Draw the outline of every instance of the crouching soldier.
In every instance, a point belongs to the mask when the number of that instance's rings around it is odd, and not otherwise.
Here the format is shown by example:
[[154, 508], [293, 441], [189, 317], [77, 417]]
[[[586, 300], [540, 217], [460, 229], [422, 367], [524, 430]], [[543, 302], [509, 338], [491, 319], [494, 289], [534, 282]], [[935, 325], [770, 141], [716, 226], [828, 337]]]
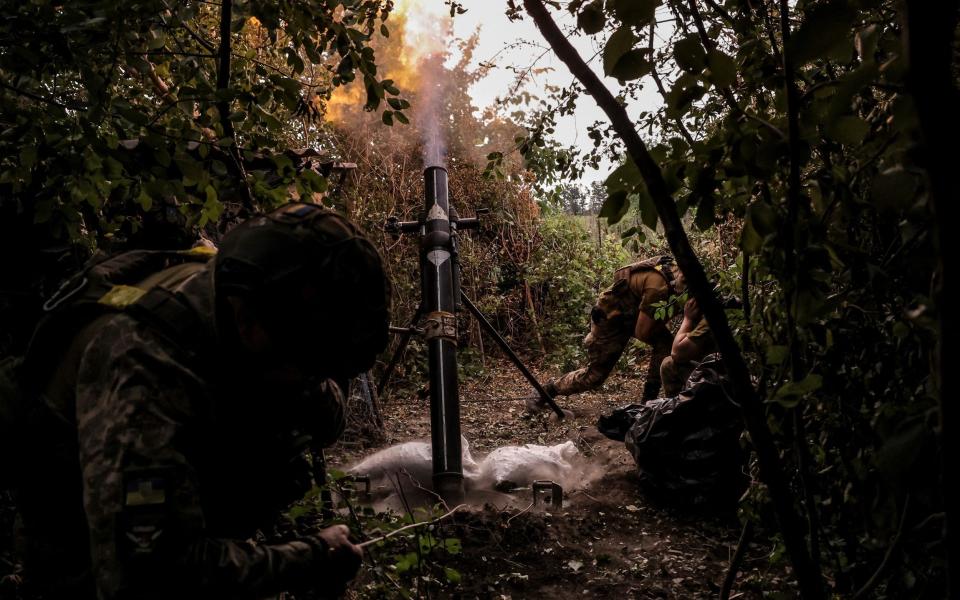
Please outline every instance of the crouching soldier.
[[683, 320], [673, 340], [670, 356], [666, 357], [661, 364], [660, 370], [664, 396], [670, 397], [679, 394], [693, 370], [705, 356], [716, 351], [715, 344], [708, 324], [701, 312], [695, 299], [691, 298], [685, 303]]
[[[656, 304], [668, 300], [672, 295], [681, 293], [685, 288], [682, 274], [670, 256], [659, 256], [650, 258], [617, 270], [614, 275], [614, 283], [601, 294], [591, 313], [590, 331], [584, 341], [588, 362], [587, 366], [548, 382], [544, 388], [552, 395], [569, 395], [597, 388], [606, 380], [632, 337], [652, 346], [650, 362], [645, 381], [642, 400], [657, 398], [660, 387], [660, 364], [670, 353], [673, 338], [664, 320], [657, 319], [654, 314]], [[532, 410], [542, 406], [532, 401], [528, 407]]]
[[314, 205], [290, 204], [271, 213], [253, 217], [227, 234], [215, 259], [174, 252], [131, 252], [91, 265], [47, 303], [49, 324], [40, 324], [23, 365], [24, 385], [35, 388], [19, 427], [22, 452], [15, 479], [25, 538], [25, 582], [38, 597], [52, 599], [267, 598], [292, 589], [315, 589], [325, 596], [338, 596], [360, 567], [362, 554], [341, 524], [283, 543], [252, 543], [251, 539], [312, 485], [305, 448], [332, 442], [343, 429], [341, 383], [370, 367], [387, 342], [389, 290], [379, 254], [347, 219]]

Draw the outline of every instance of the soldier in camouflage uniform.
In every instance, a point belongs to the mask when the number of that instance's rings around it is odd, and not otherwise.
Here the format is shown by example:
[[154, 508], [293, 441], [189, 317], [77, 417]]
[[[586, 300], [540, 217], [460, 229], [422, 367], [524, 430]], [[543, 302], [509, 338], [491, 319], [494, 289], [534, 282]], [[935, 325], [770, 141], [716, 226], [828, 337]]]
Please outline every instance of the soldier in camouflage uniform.
[[674, 396], [680, 393], [691, 373], [703, 357], [716, 351], [715, 343], [708, 324], [701, 312], [695, 299], [690, 298], [684, 306], [684, 317], [673, 341], [670, 356], [666, 357], [661, 364], [660, 370], [664, 396]]
[[215, 260], [172, 266], [132, 289], [146, 290], [126, 310], [109, 312], [93, 320], [76, 336], [43, 389], [39, 407], [25, 424], [25, 453], [17, 488], [24, 529], [25, 580], [37, 597], [62, 599], [263, 598], [307, 587], [338, 596], [361, 565], [361, 550], [350, 542], [346, 526], [327, 527], [310, 536], [275, 544], [255, 543], [250, 539], [313, 485], [305, 449], [332, 443], [343, 429], [342, 390], [345, 380], [370, 367], [387, 340], [389, 289], [378, 252], [347, 219], [312, 205], [292, 204], [270, 214], [253, 218], [226, 235]]
[[588, 362], [588, 366], [569, 373], [547, 383], [544, 389], [552, 395], [568, 395], [597, 388], [606, 380], [633, 336], [653, 347], [643, 393], [643, 400], [656, 398], [660, 388], [660, 363], [669, 355], [673, 338], [664, 321], [656, 319], [654, 305], [668, 299], [673, 293], [681, 293], [684, 288], [683, 276], [670, 256], [660, 256], [644, 260], [617, 270], [614, 275], [614, 283], [602, 293], [591, 313], [590, 331], [584, 341]]

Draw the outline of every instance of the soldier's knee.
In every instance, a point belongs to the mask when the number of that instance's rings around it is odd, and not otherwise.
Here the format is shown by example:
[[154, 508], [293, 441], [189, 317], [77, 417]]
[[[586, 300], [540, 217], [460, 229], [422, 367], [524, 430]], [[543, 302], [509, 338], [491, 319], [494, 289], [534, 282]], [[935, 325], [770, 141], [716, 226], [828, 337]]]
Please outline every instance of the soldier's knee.
[[674, 361], [671, 356], [666, 356], [663, 360], [660, 365], [660, 372], [662, 380], [666, 380], [673, 377], [676, 373], [676, 366]]

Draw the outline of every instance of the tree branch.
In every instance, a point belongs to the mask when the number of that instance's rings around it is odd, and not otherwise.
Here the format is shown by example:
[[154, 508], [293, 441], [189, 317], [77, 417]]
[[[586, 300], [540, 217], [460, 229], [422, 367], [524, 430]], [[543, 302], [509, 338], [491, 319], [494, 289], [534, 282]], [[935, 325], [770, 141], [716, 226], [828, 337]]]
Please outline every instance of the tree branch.
[[[774, 125], [758, 116], [752, 115], [740, 106], [730, 86], [718, 87], [721, 95], [733, 112], [755, 121], [768, 128], [780, 138], [783, 139], [784, 135], [782, 131]], [[688, 0], [688, 4], [702, 45], [708, 53], [717, 51], [715, 43], [706, 30], [701, 16], [695, 0]]]
[[66, 104], [19, 88], [2, 81], [0, 81], [0, 86], [13, 92], [21, 96], [31, 99], [35, 101], [65, 109], [76, 110], [86, 110], [87, 106], [80, 104]]
[[731, 14], [727, 11], [714, 0], [705, 0], [706, 4], [720, 16], [726, 23], [732, 27], [736, 26], [736, 21]]
[[[648, 47], [650, 52], [651, 68], [651, 75], [665, 103], [667, 99], [667, 95], [661, 79], [657, 71], [657, 65], [653, 53], [653, 44], [655, 28], [653, 21], [650, 26], [650, 30], [649, 43]], [[674, 120], [680, 133], [692, 149], [695, 142], [693, 138], [683, 123], [682, 118], [679, 114], [675, 114]]]
[[[231, 36], [232, 0], [224, 0], [221, 7], [220, 26], [220, 43], [218, 54], [217, 89], [222, 90], [229, 88], [230, 82], [231, 54]], [[235, 139], [235, 135], [233, 125], [229, 118], [229, 102], [224, 100], [217, 104], [221, 122], [225, 136]]]
[[524, 0], [525, 8], [558, 56], [581, 82], [607, 116], [641, 174], [663, 224], [667, 241], [692, 293], [709, 322], [732, 384], [735, 396], [740, 402], [743, 417], [758, 457], [761, 479], [768, 487], [771, 499], [778, 518], [785, 545], [792, 561], [803, 597], [809, 600], [818, 600], [824, 597], [823, 585], [810, 562], [805, 546], [802, 526], [794, 511], [793, 496], [786, 480], [761, 401], [752, 385], [749, 371], [732, 333], [726, 316], [688, 239], [678, 212], [659, 167], [650, 155], [626, 111], [595, 73], [590, 69], [558, 28], [541, 0]]
[[[218, 61], [217, 90], [227, 90], [230, 84], [231, 54], [231, 38], [232, 6], [233, 0], [223, 0], [221, 5], [220, 26], [220, 45], [218, 51]], [[234, 140], [229, 150], [242, 184], [241, 188], [244, 192], [243, 204], [249, 210], [254, 211], [252, 190], [246, 173], [232, 121], [230, 119], [230, 108], [229, 101], [223, 100], [216, 105], [224, 135]]]
[[[786, 299], [787, 332], [791, 366], [791, 380], [795, 382], [801, 379], [804, 371], [795, 320], [795, 311], [798, 287], [796, 236], [801, 199], [799, 117], [798, 92], [796, 87], [791, 53], [787, 50], [790, 37], [789, 11], [788, 0], [780, 0], [781, 37], [784, 45], [783, 66], [787, 104], [789, 156], [790, 162], [787, 192], [787, 216], [782, 233], [786, 255], [783, 280]], [[803, 419], [802, 407], [798, 405], [793, 410], [795, 437], [795, 448], [799, 473], [808, 520], [809, 548], [811, 564], [818, 581], [822, 579], [819, 543], [819, 517], [813, 491], [813, 479], [809, 471], [809, 455]]]
[[729, 600], [732, 589], [748, 546], [752, 542], [754, 528], [752, 520], [748, 520], [744, 525], [734, 554], [730, 561], [727, 572], [720, 591], [719, 600]]
[[895, 553], [899, 548], [907, 519], [911, 496], [908, 494], [905, 499], [901, 513], [897, 531], [880, 564], [877, 569], [866, 583], [853, 595], [853, 600], [860, 600], [865, 597], [880, 583], [882, 576], [892, 563], [892, 559]]

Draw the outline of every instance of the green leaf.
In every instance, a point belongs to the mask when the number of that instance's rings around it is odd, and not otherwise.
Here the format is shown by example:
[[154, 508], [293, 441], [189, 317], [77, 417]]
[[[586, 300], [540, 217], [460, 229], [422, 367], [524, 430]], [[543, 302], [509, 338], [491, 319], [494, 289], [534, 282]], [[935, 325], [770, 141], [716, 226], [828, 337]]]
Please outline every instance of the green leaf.
[[652, 198], [644, 186], [636, 195], [638, 208], [643, 224], [652, 230], [656, 230], [659, 216]]
[[914, 203], [916, 197], [917, 183], [915, 176], [906, 171], [902, 167], [898, 166], [883, 172], [874, 177], [871, 186], [871, 199], [878, 209], [888, 212], [895, 212], [907, 209]]
[[295, 73], [303, 73], [305, 66], [303, 61], [294, 49], [289, 47], [285, 49], [287, 64], [292, 68]]
[[609, 10], [612, 4], [614, 16], [625, 25], [637, 27], [641, 27], [647, 24], [653, 19], [656, 7], [660, 4], [659, 0], [608, 0], [607, 6]]
[[714, 225], [715, 221], [715, 197], [712, 195], [708, 195], [701, 198], [700, 202], [698, 203], [695, 221], [695, 225], [702, 231], [705, 231]]
[[212, 185], [206, 185], [205, 190], [206, 204], [208, 204], [212, 207], [214, 204], [218, 203], [218, 196], [216, 191]]
[[399, 88], [397, 88], [392, 79], [385, 79], [380, 83], [385, 91], [390, 94], [396, 96], [400, 94]]
[[448, 567], [444, 567], [444, 573], [446, 578], [449, 583], [458, 584], [461, 580], [461, 574], [456, 570], [452, 568]]
[[883, 476], [894, 483], [901, 484], [910, 479], [912, 474], [916, 471], [923, 453], [924, 447], [929, 445], [933, 433], [922, 416], [918, 415], [910, 418], [901, 423], [893, 435], [884, 442], [877, 453], [877, 465]]
[[772, 345], [767, 348], [766, 353], [766, 363], [773, 365], [778, 365], [783, 363], [789, 355], [789, 348], [785, 345]]
[[701, 72], [706, 65], [706, 54], [699, 40], [696, 36], [690, 35], [679, 40], [674, 46], [674, 59], [681, 68], [687, 71], [694, 72]]
[[37, 146], [29, 144], [26, 144], [20, 150], [20, 162], [22, 167], [30, 169], [35, 164], [37, 157]]
[[384, 110], [382, 114], [382, 121], [385, 125], [389, 126], [393, 126], [394, 122], [393, 121], [393, 112], [389, 110]]
[[457, 538], [444, 538], [444, 546], [446, 550], [449, 554], [458, 554], [461, 552], [462, 548], [461, 540]]
[[609, 195], [621, 190], [633, 193], [643, 182], [641, 173], [632, 159], [627, 158], [623, 164], [612, 172], [603, 183]]
[[628, 52], [619, 59], [610, 74], [619, 80], [626, 81], [637, 79], [647, 74], [651, 71], [652, 63], [646, 57], [649, 52], [645, 49], [635, 49]]
[[585, 6], [578, 16], [577, 21], [578, 27], [588, 34], [595, 34], [602, 30], [606, 21], [606, 16], [604, 12], [601, 0], [597, 0]]
[[628, 211], [630, 206], [627, 191], [620, 190], [610, 194], [604, 202], [598, 216], [602, 218], [606, 218], [609, 226], [618, 223]]
[[184, 185], [192, 185], [200, 181], [204, 175], [204, 171], [200, 163], [187, 156], [175, 157], [175, 162], [177, 166], [184, 178]]
[[412, 552], [406, 554], [397, 556], [394, 565], [396, 572], [401, 574], [407, 572], [418, 564], [418, 557], [417, 553]]
[[762, 238], [777, 232], [778, 228], [778, 218], [773, 208], [765, 202], [759, 201], [751, 203], [748, 207], [747, 212], [748, 221], [753, 228]]
[[633, 33], [630, 27], [621, 27], [612, 34], [605, 45], [603, 51], [603, 68], [606, 75], [611, 75], [617, 63], [625, 54], [631, 50], [638, 39]]
[[792, 34], [787, 51], [791, 53], [797, 67], [817, 59], [826, 59], [845, 48], [849, 49], [853, 36], [851, 31], [858, 17], [858, 11], [846, 0], [835, 0], [831, 2], [817, 5], [805, 12], [805, 19], [798, 29]]
[[858, 145], [862, 143], [869, 130], [868, 124], [860, 118], [852, 115], [845, 115], [836, 118], [825, 126], [825, 132], [829, 137], [842, 144], [849, 145]]
[[153, 203], [153, 199], [142, 186], [138, 195], [135, 199], [135, 202], [140, 205], [143, 211], [147, 212], [151, 210]]
[[727, 87], [732, 85], [736, 80], [737, 65], [731, 57], [719, 51], [713, 50], [708, 54], [707, 61], [707, 66], [709, 70], [707, 74], [708, 79], [718, 87]]
[[778, 403], [788, 408], [791, 408], [797, 405], [802, 397], [815, 391], [822, 387], [822, 376], [810, 373], [803, 380], [789, 382], [780, 387], [769, 401]]
[[680, 78], [668, 94], [666, 99], [669, 108], [677, 113], [681, 115], [685, 113], [695, 101], [700, 99], [705, 94], [705, 89], [697, 83], [690, 83]]

